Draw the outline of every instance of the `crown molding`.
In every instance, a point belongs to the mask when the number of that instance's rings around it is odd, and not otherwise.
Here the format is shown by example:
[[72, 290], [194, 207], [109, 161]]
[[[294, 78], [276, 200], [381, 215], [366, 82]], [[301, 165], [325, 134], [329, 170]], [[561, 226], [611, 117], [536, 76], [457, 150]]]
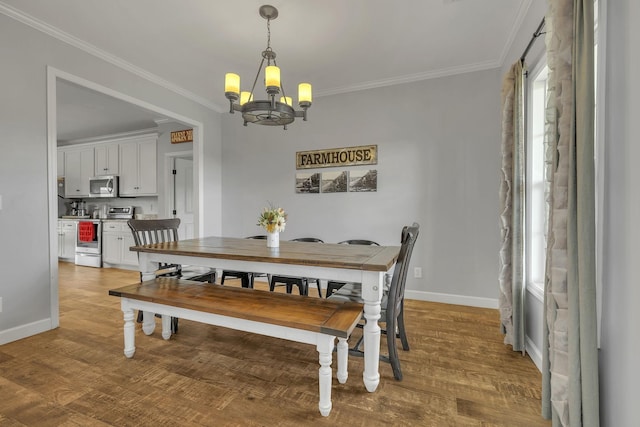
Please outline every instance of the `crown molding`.
[[193, 93], [158, 76], [132, 64], [114, 55], [44, 22], [0, 1], [0, 13], [46, 34], [90, 54], [146, 80], [193, 101], [220, 114], [224, 109], [204, 98]]
[[483, 71], [498, 68], [502, 65], [500, 61], [488, 61], [484, 62], [456, 67], [451, 67], [427, 72], [401, 76], [385, 79], [366, 82], [360, 84], [319, 91], [314, 96], [319, 97], [339, 94], [377, 88], [420, 81], [468, 73], [472, 72]]
[[62, 147], [71, 146], [79, 144], [86, 144], [106, 142], [112, 142], [145, 137], [158, 137], [159, 134], [157, 128], [150, 128], [146, 129], [141, 129], [133, 131], [124, 132], [77, 139], [61, 141], [58, 142], [58, 146]]
[[501, 53], [499, 62], [501, 67], [503, 66], [512, 47], [518, 34], [522, 30], [522, 26], [528, 11], [532, 4], [532, 0], [527, 0], [521, 4], [516, 17], [511, 28], [511, 30]]

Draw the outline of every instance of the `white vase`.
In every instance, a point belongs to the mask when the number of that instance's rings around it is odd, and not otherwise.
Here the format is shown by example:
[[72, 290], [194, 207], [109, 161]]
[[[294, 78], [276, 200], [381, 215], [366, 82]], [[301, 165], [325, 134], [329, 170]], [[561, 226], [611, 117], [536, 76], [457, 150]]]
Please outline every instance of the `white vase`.
[[267, 232], [267, 247], [274, 248], [280, 247], [279, 246], [279, 234], [278, 230], [273, 232]]

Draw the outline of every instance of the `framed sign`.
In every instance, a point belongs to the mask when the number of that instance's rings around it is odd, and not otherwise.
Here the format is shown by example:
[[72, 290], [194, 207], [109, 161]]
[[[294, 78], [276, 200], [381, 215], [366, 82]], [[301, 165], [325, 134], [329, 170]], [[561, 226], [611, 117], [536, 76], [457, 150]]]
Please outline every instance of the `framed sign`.
[[193, 140], [193, 129], [186, 129], [188, 130], [175, 131], [170, 133], [171, 139], [171, 143], [174, 144], [188, 142], [192, 142]]
[[305, 169], [331, 167], [336, 167], [360, 165], [372, 165], [377, 164], [377, 145], [369, 145], [365, 146], [359, 146], [309, 151], [296, 152], [296, 169]]

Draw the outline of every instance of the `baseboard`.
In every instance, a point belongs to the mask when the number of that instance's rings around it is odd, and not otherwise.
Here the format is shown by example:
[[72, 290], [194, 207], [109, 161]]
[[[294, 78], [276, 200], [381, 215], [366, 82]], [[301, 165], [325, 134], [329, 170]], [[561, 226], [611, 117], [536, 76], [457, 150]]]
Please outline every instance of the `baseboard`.
[[542, 355], [540, 350], [530, 338], [526, 335], [525, 340], [526, 344], [525, 345], [526, 351], [529, 356], [532, 360], [541, 373], [542, 371]]
[[498, 309], [498, 299], [485, 298], [451, 294], [438, 293], [419, 291], [405, 290], [405, 298], [408, 299], [444, 303], [469, 306], [483, 308], [489, 308]]
[[47, 331], [51, 329], [51, 319], [47, 318], [42, 320], [2, 331], [0, 331], [0, 345], [6, 344], [15, 341], [35, 335]]

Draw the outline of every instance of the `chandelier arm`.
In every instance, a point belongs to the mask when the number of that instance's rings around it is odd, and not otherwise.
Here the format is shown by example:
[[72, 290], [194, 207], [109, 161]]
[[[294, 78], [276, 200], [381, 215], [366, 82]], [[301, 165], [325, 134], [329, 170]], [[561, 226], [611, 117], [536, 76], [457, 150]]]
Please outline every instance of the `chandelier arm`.
[[264, 59], [266, 59], [263, 57], [259, 66], [258, 69], [257, 73], [252, 86], [249, 99], [252, 99], [256, 83], [257, 83], [258, 79], [264, 63]]

